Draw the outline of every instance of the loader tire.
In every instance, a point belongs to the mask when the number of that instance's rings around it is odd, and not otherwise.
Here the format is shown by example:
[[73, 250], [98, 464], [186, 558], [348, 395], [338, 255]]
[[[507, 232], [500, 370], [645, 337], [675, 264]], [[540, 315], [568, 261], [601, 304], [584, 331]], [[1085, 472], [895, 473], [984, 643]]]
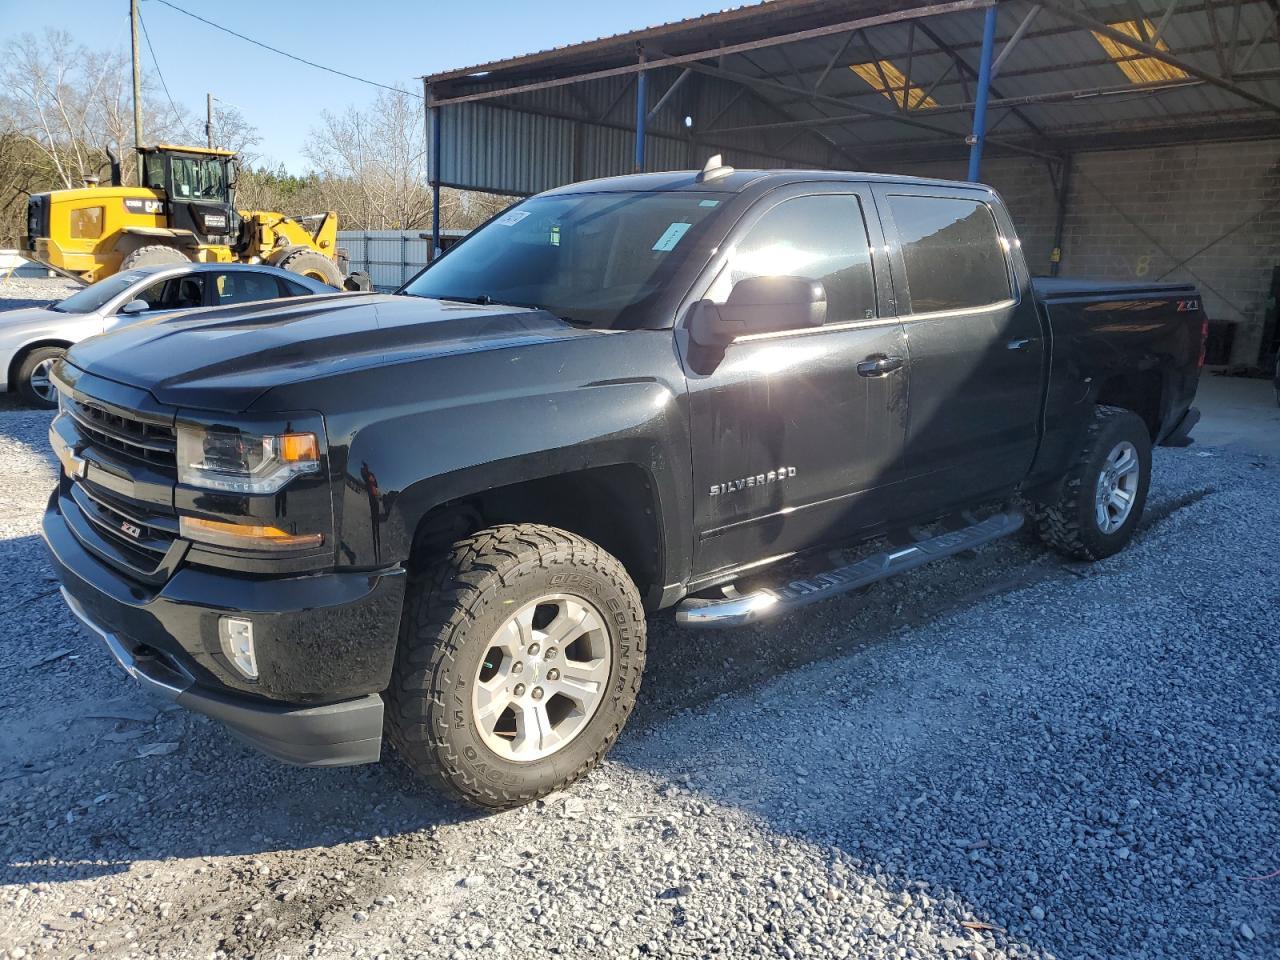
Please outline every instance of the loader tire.
[[385, 695], [387, 736], [403, 762], [438, 789], [474, 805], [497, 810], [527, 803], [564, 787], [590, 772], [616, 740], [635, 703], [645, 660], [646, 622], [638, 591], [620, 562], [593, 542], [559, 529], [543, 525], [515, 524], [487, 528], [453, 544], [436, 562], [409, 581], [392, 681]]
[[314, 279], [339, 289], [343, 287], [343, 277], [336, 263], [331, 259], [316, 251], [304, 248], [288, 254], [275, 264], [279, 268]]
[[139, 247], [126, 256], [121, 263], [121, 271], [125, 271], [139, 267], [188, 263], [191, 262], [189, 257], [174, 247], [163, 245], [154, 244]]

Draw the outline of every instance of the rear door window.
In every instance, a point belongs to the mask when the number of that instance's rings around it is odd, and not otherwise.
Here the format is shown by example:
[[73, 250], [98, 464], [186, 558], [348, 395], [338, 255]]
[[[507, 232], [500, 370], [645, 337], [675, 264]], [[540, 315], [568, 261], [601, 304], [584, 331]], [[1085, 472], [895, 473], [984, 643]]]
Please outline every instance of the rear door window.
[[279, 289], [274, 276], [251, 271], [230, 271], [216, 275], [215, 288], [217, 292], [219, 306], [275, 299], [279, 297]]
[[890, 208], [900, 241], [912, 314], [982, 307], [1011, 300], [1012, 296], [1005, 248], [990, 207], [981, 201], [962, 198], [909, 195], [889, 195]]
[[786, 199], [764, 213], [734, 246], [725, 266], [707, 294], [714, 302], [724, 302], [734, 284], [744, 279], [760, 276], [794, 276], [824, 282], [827, 298], [827, 324], [836, 324], [876, 317], [875, 283], [866, 224], [858, 197], [850, 194], [822, 194]]
[[280, 290], [280, 296], [285, 297], [304, 296], [313, 295], [314, 292], [301, 284], [284, 278], [276, 277]]

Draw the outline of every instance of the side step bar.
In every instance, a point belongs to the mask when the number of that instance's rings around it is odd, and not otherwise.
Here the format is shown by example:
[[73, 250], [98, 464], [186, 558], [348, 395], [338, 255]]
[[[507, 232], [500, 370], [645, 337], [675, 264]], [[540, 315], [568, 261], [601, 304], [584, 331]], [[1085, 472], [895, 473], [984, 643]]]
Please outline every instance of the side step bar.
[[1022, 527], [1025, 517], [1019, 510], [996, 514], [982, 521], [901, 547], [874, 554], [860, 560], [792, 581], [784, 585], [756, 590], [748, 594], [738, 594], [730, 585], [723, 599], [686, 598], [676, 610], [676, 623], [687, 628], [720, 628], [746, 625], [860, 588], [889, 577], [988, 543], [1014, 533]]

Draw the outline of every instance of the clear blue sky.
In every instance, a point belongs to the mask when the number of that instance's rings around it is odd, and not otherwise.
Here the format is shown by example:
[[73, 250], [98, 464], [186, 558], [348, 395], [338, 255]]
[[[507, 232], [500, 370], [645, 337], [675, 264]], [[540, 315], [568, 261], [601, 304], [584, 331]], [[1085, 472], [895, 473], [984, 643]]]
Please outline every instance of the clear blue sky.
[[[371, 80], [417, 89], [416, 78], [435, 71], [488, 61], [711, 12], [733, 5], [732, 0], [644, 0], [640, 2], [586, 2], [582, 0], [377, 0], [298, 0], [294, 2], [173, 0], [179, 6], [273, 46]], [[258, 150], [269, 164], [281, 163], [299, 173], [308, 167], [302, 151], [307, 131], [321, 112], [369, 102], [376, 88], [307, 67], [220, 32], [152, 0], [139, 4], [160, 68], [174, 98], [202, 118], [206, 91], [239, 108], [263, 137]], [[90, 48], [129, 48], [128, 0], [0, 0], [0, 39], [52, 27], [66, 30]], [[150, 74], [156, 69], [143, 43], [143, 68]]]

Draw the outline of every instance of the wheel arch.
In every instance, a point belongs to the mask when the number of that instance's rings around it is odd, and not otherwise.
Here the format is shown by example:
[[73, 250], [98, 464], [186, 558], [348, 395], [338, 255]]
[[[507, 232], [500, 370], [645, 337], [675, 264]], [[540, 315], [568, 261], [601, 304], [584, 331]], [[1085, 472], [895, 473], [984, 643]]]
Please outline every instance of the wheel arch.
[[1167, 388], [1165, 375], [1158, 369], [1151, 368], [1140, 371], [1114, 374], [1098, 383], [1094, 399], [1096, 406], [1111, 406], [1126, 409], [1138, 415], [1147, 427], [1154, 443], [1160, 436], [1167, 416], [1166, 405]]
[[61, 338], [51, 337], [43, 337], [24, 344], [15, 351], [10, 361], [7, 371], [6, 389], [11, 392], [17, 388], [17, 374], [22, 364], [31, 352], [42, 347], [55, 347], [65, 350], [73, 346], [73, 342]]
[[421, 514], [414, 524], [408, 564], [411, 570], [423, 566], [452, 543], [480, 529], [501, 524], [530, 523], [557, 527], [596, 543], [618, 559], [628, 571], [648, 608], [659, 603], [665, 574], [665, 548], [660, 500], [652, 473], [638, 463], [624, 461], [525, 478], [494, 486], [478, 486], [475, 490], [432, 505]]

